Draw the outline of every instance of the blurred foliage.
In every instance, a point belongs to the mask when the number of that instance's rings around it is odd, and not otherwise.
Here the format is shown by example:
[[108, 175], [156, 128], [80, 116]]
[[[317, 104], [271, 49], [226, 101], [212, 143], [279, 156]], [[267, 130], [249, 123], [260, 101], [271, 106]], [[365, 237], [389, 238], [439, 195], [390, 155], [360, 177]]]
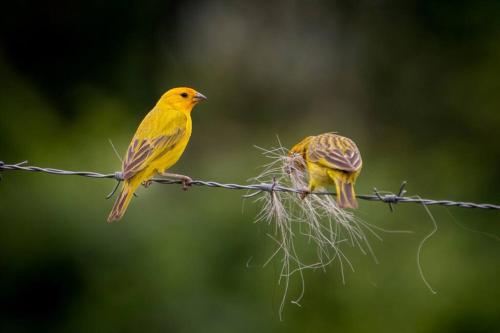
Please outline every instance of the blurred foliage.
[[[10, 163], [25, 160], [37, 165], [80, 170], [115, 171], [120, 164], [108, 143], [108, 137], [123, 152], [137, 124], [165, 89], [186, 84], [206, 94], [210, 100], [193, 111], [194, 133], [186, 153], [173, 170], [203, 179], [243, 183], [258, 172], [257, 168], [266, 161], [253, 146], [276, 146], [276, 133], [288, 148], [306, 135], [335, 130], [356, 140], [364, 156], [364, 170], [359, 180], [358, 193], [369, 193], [373, 187], [395, 191], [402, 180], [408, 180], [410, 193], [426, 197], [498, 203], [500, 100], [500, 1], [385, 1], [381, 0], [241, 2], [219, 1], [53, 1], [15, 1], [3, 4], [0, 19], [0, 159]], [[274, 249], [274, 244], [266, 235], [273, 226], [252, 223], [258, 208], [247, 200], [243, 212], [239, 192], [194, 187], [185, 194], [174, 186], [153, 186], [139, 191], [123, 222], [109, 225], [104, 222], [112, 203], [103, 199], [114, 184], [110, 181], [11, 172], [0, 182], [0, 331], [98, 332], [232, 332], [237, 331], [338, 332], [493, 332], [499, 325], [499, 242], [470, 229], [499, 235], [499, 213], [432, 207], [440, 228], [422, 252], [423, 269], [438, 295], [431, 295], [417, 273], [416, 245], [432, 227], [423, 207], [399, 205], [393, 215], [382, 204], [362, 202], [358, 215], [366, 221], [382, 228], [413, 230], [413, 235], [382, 234], [385, 242], [371, 241], [380, 264], [354, 250], [347, 250], [356, 270], [349, 273], [343, 286], [336, 262], [327, 271], [305, 272], [306, 292], [300, 308], [288, 303], [281, 323], [277, 316], [283, 289], [277, 284], [280, 262], [261, 268]], [[300, 281], [293, 280], [290, 297], [300, 294]]]

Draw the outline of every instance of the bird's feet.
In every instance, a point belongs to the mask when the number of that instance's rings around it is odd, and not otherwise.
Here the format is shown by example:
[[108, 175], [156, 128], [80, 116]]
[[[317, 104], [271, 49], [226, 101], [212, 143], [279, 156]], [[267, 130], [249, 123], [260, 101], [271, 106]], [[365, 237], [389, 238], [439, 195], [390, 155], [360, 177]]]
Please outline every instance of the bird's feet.
[[302, 189], [301, 191], [300, 189], [299, 196], [301, 200], [303, 200], [307, 197], [306, 196], [310, 194], [311, 192], [310, 190], [306, 189]]
[[154, 182], [151, 180], [145, 180], [147, 181], [143, 181], [142, 184], [145, 188], [147, 188]]
[[187, 176], [181, 176], [180, 179], [182, 183], [182, 188], [185, 192], [190, 187], [192, 182], [193, 182], [192, 178], [191, 178]]
[[161, 176], [174, 180], [181, 181], [182, 187], [183, 190], [186, 191], [193, 181], [189, 176], [182, 175], [178, 174], [164, 172], [160, 174], [162, 175]]

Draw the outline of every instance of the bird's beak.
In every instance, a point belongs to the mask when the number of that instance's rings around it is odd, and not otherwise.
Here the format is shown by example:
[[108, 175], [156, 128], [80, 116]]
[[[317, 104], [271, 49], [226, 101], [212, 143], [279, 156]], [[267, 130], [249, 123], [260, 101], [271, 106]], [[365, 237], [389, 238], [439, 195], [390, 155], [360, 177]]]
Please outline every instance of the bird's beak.
[[193, 98], [193, 99], [195, 102], [199, 102], [207, 99], [207, 97], [202, 94], [198, 92], [196, 92], [196, 93]]

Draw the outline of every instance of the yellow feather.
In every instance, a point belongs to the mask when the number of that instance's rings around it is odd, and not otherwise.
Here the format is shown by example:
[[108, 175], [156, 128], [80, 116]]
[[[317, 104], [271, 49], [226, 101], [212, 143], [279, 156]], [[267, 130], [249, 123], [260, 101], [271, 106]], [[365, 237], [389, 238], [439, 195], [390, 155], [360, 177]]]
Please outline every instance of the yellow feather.
[[357, 202], [354, 189], [355, 182], [361, 171], [362, 165], [361, 155], [355, 143], [348, 138], [339, 135], [335, 133], [326, 133], [315, 136], [311, 136], [304, 139], [292, 148], [290, 153], [301, 154], [306, 162], [309, 179], [307, 192], [311, 192], [318, 188], [324, 188], [334, 185], [336, 189], [338, 206], [342, 208], [357, 208]]
[[201, 94], [190, 88], [181, 87], [169, 90], [162, 96], [155, 106], [145, 117], [139, 126], [127, 150], [122, 169], [125, 179], [123, 187], [108, 218], [108, 222], [120, 219], [125, 212], [134, 192], [143, 182], [147, 181], [157, 174], [165, 172], [177, 162], [183, 153], [189, 141], [192, 131], [191, 111], [198, 102], [206, 98]]

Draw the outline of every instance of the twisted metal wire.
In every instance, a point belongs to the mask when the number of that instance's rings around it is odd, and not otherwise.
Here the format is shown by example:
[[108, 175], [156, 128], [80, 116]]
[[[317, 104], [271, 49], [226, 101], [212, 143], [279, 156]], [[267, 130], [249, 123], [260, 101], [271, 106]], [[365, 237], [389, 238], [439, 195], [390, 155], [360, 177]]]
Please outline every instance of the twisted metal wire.
[[[500, 210], [500, 205], [484, 203], [462, 202], [447, 200], [437, 200], [414, 197], [405, 197], [406, 192], [405, 188], [407, 183], [403, 182], [397, 194], [394, 193], [380, 192], [374, 187], [374, 194], [366, 195], [356, 195], [358, 199], [370, 201], [378, 201], [388, 204], [391, 211], [393, 211], [393, 205], [399, 203], [416, 203], [424, 205], [435, 205], [452, 206], [464, 208], [473, 208], [495, 210]], [[15, 164], [6, 164], [0, 160], [0, 171], [9, 171], [14, 170], [32, 172], [39, 172], [60, 175], [73, 175], [94, 178], [103, 178], [114, 179], [118, 181], [117, 185], [108, 197], [112, 196], [116, 190], [120, 182], [124, 180], [121, 172], [104, 174], [96, 172], [84, 171], [73, 171], [50, 168], [44, 168], [36, 166], [29, 166], [26, 161]], [[282, 192], [303, 193], [302, 190], [283, 186], [275, 182], [269, 183], [251, 184], [245, 185], [230, 183], [221, 183], [213, 181], [194, 180], [188, 185], [197, 186], [201, 186], [222, 188], [234, 190], [249, 190], [255, 192], [244, 197], [251, 197], [264, 192], [271, 192], [275, 191]], [[183, 181], [158, 178], [154, 178], [150, 181], [161, 184], [182, 184]], [[335, 192], [313, 192], [309, 195], [335, 195]]]

